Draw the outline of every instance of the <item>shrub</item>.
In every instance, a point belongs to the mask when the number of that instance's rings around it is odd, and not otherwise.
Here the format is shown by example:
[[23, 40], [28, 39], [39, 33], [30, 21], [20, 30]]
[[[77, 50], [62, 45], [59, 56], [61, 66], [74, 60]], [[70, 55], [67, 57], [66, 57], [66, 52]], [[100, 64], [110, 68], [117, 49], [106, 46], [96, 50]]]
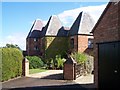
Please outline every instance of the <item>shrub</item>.
[[88, 74], [92, 73], [94, 67], [93, 66], [93, 57], [83, 53], [75, 52], [76, 53], [72, 53], [71, 56], [75, 59], [78, 64], [82, 64], [81, 65], [84, 69], [84, 74], [88, 73]]
[[86, 62], [87, 60], [87, 55], [83, 53], [75, 52], [70, 55], [75, 59], [78, 64], [82, 64]]
[[46, 64], [45, 65], [46, 69], [53, 69], [54, 67], [54, 61], [51, 57], [50, 59], [46, 59]]
[[4, 48], [0, 49], [2, 50], [2, 81], [4, 81], [15, 77], [23, 75], [22, 74], [22, 63], [23, 57], [22, 53], [19, 49], [13, 48]]
[[63, 69], [63, 64], [65, 60], [64, 61], [64, 57], [62, 60], [61, 55], [56, 55], [56, 58], [55, 59], [57, 63], [57, 68], [62, 69]]
[[55, 59], [51, 58], [50, 59], [46, 59], [46, 64], [47, 64], [46, 68], [49, 69], [57, 69], [55, 68], [59, 69], [63, 69], [63, 64], [65, 60], [64, 58], [61, 58], [61, 55], [56, 55]]
[[29, 61], [29, 67], [30, 69], [34, 69], [39, 68], [44, 66], [44, 64], [42, 60], [40, 60], [42, 59], [36, 56], [26, 56], [26, 57]]

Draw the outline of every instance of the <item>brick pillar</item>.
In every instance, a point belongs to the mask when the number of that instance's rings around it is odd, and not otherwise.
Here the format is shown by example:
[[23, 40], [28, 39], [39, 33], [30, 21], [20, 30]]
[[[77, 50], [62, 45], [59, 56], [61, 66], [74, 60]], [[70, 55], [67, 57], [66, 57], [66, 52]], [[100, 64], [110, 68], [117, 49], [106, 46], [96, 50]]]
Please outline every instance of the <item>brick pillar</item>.
[[29, 74], [29, 62], [25, 57], [22, 63], [22, 75], [24, 76], [28, 76]]
[[63, 72], [65, 81], [66, 80], [75, 80], [76, 79], [75, 72], [75, 67], [76, 63], [73, 58], [70, 57], [65, 61], [64, 66], [64, 71]]

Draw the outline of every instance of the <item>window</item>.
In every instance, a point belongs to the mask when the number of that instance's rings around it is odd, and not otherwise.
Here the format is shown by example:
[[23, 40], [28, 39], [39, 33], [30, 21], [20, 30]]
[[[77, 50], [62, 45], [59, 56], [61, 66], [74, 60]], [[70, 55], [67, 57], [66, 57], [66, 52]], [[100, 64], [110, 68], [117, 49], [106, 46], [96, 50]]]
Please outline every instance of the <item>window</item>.
[[93, 46], [93, 39], [89, 38], [88, 41], [88, 48], [91, 48], [92, 50]]
[[36, 45], [34, 48], [35, 51], [38, 51], [39, 49]]
[[71, 38], [70, 45], [71, 43], [71, 48], [74, 48], [74, 38]]
[[39, 40], [36, 38], [34, 38], [34, 42], [37, 42]]

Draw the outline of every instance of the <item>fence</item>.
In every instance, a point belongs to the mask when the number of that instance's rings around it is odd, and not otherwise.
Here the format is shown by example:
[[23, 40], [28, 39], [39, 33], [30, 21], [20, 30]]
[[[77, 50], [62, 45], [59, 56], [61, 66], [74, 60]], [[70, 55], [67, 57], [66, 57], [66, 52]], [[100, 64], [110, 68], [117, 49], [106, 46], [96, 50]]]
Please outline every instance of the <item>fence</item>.
[[71, 57], [68, 58], [64, 64], [64, 72], [63, 70], [64, 74], [64, 79], [74, 80], [80, 76], [82, 75], [91, 74], [94, 69], [93, 65], [94, 61], [93, 62], [93, 57], [89, 56], [88, 55], [88, 60], [83, 64], [77, 64], [73, 58]]
[[64, 72], [63, 70], [64, 75], [64, 79], [71, 80], [76, 80], [76, 78], [77, 78], [82, 75], [83, 75], [85, 70], [84, 65], [80, 64], [76, 64], [75, 60], [71, 57], [69, 57], [64, 64]]
[[77, 75], [75, 75], [77, 79], [79, 77], [82, 76], [85, 72], [85, 70], [84, 65], [80, 64], [79, 64], [75, 66], [75, 73], [73, 73]]

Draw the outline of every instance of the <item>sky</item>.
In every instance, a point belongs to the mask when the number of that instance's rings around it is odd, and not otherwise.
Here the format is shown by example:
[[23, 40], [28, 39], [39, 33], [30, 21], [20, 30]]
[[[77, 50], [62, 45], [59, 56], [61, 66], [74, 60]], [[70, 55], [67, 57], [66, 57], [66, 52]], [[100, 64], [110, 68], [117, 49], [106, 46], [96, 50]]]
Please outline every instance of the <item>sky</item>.
[[[77, 17], [80, 12], [83, 11], [90, 13], [96, 23], [98, 19], [105, 8], [108, 2], [2, 2], [2, 38], [0, 38], [0, 46], [5, 46], [6, 43], [13, 44], [17, 44], [23, 50], [27, 49], [26, 48], [26, 38], [35, 19], [41, 19], [45, 25], [51, 15], [57, 15], [61, 21], [63, 25], [64, 26], [71, 27], [72, 24]], [[1, 6], [1, 2], [0, 4]]]

